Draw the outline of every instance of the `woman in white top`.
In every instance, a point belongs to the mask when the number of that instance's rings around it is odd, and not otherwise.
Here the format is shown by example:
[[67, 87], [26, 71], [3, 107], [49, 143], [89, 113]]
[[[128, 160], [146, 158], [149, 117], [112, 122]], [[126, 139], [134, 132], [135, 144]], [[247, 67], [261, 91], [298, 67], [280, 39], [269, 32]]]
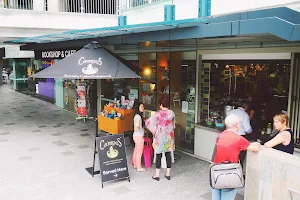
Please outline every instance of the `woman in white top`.
[[134, 168], [136, 168], [138, 172], [142, 172], [146, 170], [141, 166], [141, 160], [143, 152], [144, 146], [144, 128], [145, 124], [143, 118], [144, 107], [143, 103], [135, 103], [135, 113], [136, 113], [134, 117], [134, 128], [133, 139], [135, 143], [135, 146], [133, 154], [133, 158]]

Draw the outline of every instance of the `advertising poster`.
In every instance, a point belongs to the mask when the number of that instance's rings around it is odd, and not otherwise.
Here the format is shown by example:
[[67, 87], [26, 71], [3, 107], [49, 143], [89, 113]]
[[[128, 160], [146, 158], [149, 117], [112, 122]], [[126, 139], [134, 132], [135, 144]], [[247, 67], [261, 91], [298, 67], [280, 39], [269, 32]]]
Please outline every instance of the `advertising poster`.
[[127, 161], [126, 154], [125, 146], [124, 137], [123, 135], [113, 135], [111, 136], [98, 137], [97, 140], [97, 144], [98, 148], [97, 149], [98, 154], [100, 163], [100, 169], [102, 180], [102, 182], [106, 182], [114, 180], [122, 179], [127, 178], [129, 177]]
[[86, 102], [86, 88], [85, 83], [81, 82], [77, 82], [76, 87], [76, 94], [77, 98], [76, 102], [77, 104], [77, 112], [79, 116], [85, 116], [87, 115]]

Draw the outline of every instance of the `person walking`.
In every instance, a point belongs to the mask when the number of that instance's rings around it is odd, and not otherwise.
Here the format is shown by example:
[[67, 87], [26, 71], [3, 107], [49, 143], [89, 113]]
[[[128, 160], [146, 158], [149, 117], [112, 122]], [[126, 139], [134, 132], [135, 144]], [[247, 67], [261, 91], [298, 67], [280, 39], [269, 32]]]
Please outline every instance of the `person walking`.
[[156, 154], [156, 173], [152, 178], [157, 181], [161, 180], [160, 179], [160, 173], [162, 153], [165, 153], [166, 158], [167, 166], [165, 177], [166, 179], [170, 180], [171, 178], [170, 174], [171, 170], [171, 154], [175, 149], [174, 137], [175, 121], [175, 115], [173, 111], [168, 108], [169, 104], [169, 100], [166, 98], [161, 98], [159, 102], [160, 111], [159, 111], [149, 118], [146, 122], [146, 126], [153, 134], [153, 147]]
[[136, 168], [138, 172], [144, 172], [145, 170], [146, 169], [142, 168], [141, 161], [142, 156], [144, 147], [144, 128], [145, 124], [143, 119], [144, 105], [144, 104], [139, 102], [135, 104], [135, 108], [134, 125], [134, 129], [133, 138], [135, 145], [134, 151], [133, 154], [133, 160], [134, 168]]
[[[216, 148], [216, 152], [212, 163], [216, 164], [226, 162], [239, 163], [239, 155], [241, 150], [245, 151], [246, 150], [255, 152], [259, 152], [260, 144], [257, 142], [251, 143], [243, 137], [237, 134], [240, 128], [240, 124], [239, 117], [233, 114], [229, 114], [225, 119], [226, 130], [222, 132], [219, 136], [218, 142]], [[212, 194], [212, 200], [234, 200], [236, 195], [237, 189], [233, 188], [231, 189], [213, 189]]]

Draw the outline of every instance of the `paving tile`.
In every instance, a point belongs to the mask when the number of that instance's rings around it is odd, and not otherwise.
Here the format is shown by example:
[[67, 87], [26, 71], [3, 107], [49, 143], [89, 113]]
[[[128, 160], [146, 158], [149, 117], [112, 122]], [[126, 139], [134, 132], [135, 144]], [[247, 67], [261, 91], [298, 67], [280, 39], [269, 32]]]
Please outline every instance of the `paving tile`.
[[8, 132], [2, 132], [4, 133], [0, 133], [0, 135], [7, 135], [11, 133]]
[[32, 149], [28, 149], [28, 151], [32, 152], [39, 151], [42, 149], [40, 148], [30, 148]]
[[32, 132], [34, 133], [39, 132], [41, 132], [41, 130], [33, 130]]
[[125, 186], [121, 186], [116, 188], [115, 189], [114, 187], [113, 192], [117, 194], [122, 194], [127, 193], [133, 191], [129, 189], [129, 188]]
[[[211, 200], [212, 198], [212, 192], [208, 192], [208, 193], [203, 194], [201, 197], [206, 200]], [[237, 192], [235, 199], [236, 200], [243, 200], [244, 198], [244, 196], [238, 193]]]
[[75, 123], [69, 123], [68, 125], [72, 126], [77, 124]]
[[65, 125], [65, 123], [57, 123], [57, 126]]
[[89, 129], [82, 129], [79, 131], [86, 132], [84, 131], [89, 131]]
[[25, 116], [23, 117], [25, 118], [31, 118], [32, 116], [27, 115]]
[[31, 160], [33, 158], [30, 156], [21, 156], [23, 157], [19, 157], [18, 160], [20, 161]]
[[7, 142], [9, 140], [7, 139], [1, 139], [0, 142]]
[[82, 137], [86, 137], [90, 135], [91, 134], [86, 134], [88, 133], [84, 134], [80, 134]]
[[5, 112], [2, 114], [10, 114], [10, 112]]
[[74, 153], [70, 151], [66, 151], [68, 152], [63, 152], [61, 153], [63, 156], [67, 156], [75, 154]]
[[38, 128], [44, 128], [48, 126], [45, 125], [40, 125], [42, 126], [38, 126]]
[[6, 123], [6, 125], [15, 125], [15, 123]]
[[65, 146], [69, 144], [61, 141], [56, 141], [51, 143], [57, 144], [55, 145], [62, 147], [60, 146]]
[[52, 127], [57, 128], [62, 127], [58, 125], [55, 125]]
[[57, 133], [51, 135], [56, 136], [62, 135], [63, 134]]
[[82, 149], [89, 148], [89, 146], [87, 145], [80, 145], [82, 146], [78, 146], [78, 148]]

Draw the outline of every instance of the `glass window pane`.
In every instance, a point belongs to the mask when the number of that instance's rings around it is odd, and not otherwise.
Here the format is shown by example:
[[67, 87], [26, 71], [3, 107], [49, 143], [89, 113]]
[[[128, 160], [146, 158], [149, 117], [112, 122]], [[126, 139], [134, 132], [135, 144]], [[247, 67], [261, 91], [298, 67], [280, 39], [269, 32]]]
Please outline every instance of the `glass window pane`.
[[195, 108], [196, 74], [196, 51], [192, 52], [172, 52], [171, 55], [170, 83], [170, 108], [174, 111], [176, 118], [175, 140], [176, 144], [176, 148], [182, 149], [189, 152], [193, 153], [194, 149], [194, 135], [195, 113]]
[[157, 76], [156, 57], [156, 53], [139, 53], [139, 64], [141, 80], [140, 81], [140, 98], [138, 99], [144, 103], [146, 111], [147, 110], [157, 110]]

